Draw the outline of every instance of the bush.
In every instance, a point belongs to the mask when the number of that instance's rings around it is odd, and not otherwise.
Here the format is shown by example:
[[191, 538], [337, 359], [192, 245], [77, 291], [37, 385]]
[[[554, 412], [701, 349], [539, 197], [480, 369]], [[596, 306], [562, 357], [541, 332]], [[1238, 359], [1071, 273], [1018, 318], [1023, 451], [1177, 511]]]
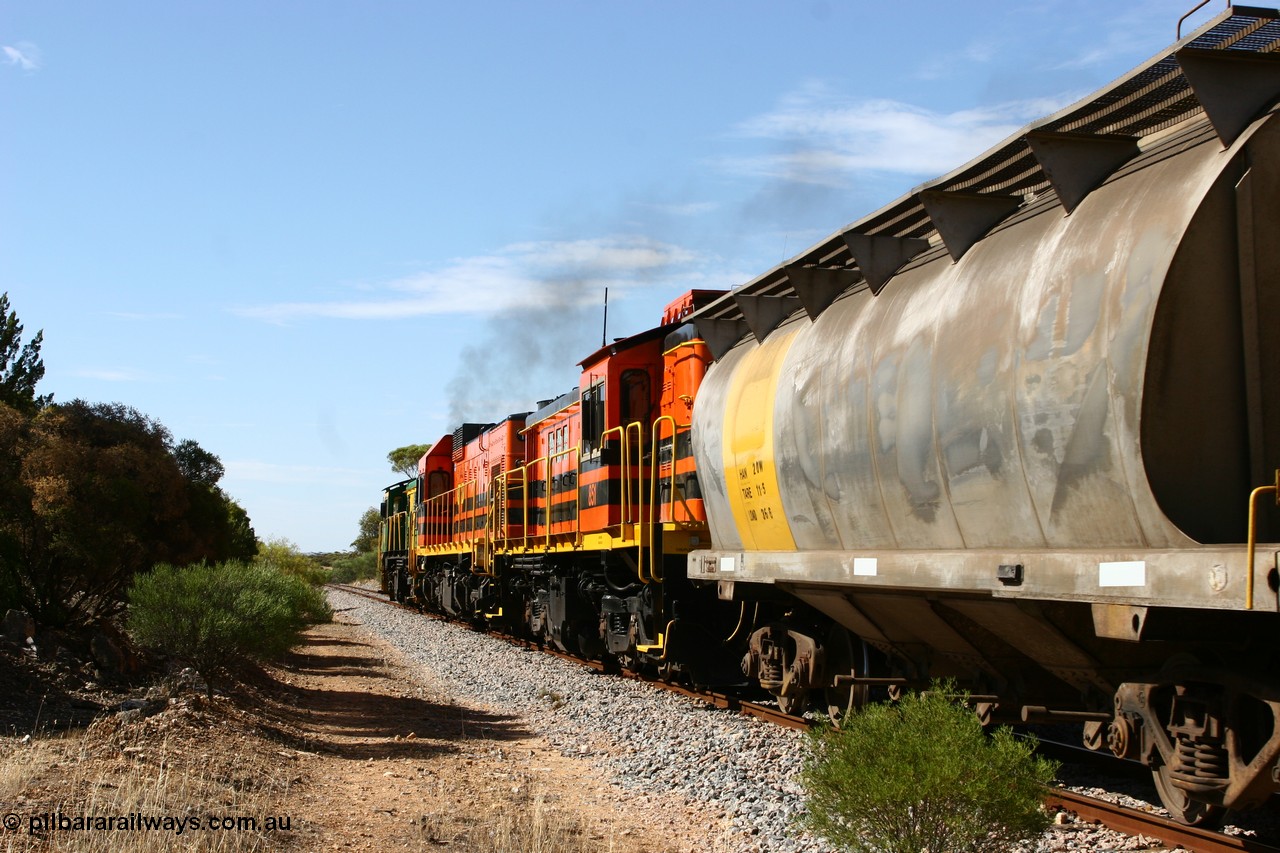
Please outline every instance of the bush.
[[280, 656], [299, 642], [301, 632], [310, 625], [328, 621], [332, 615], [321, 591], [300, 579], [264, 565], [231, 562], [178, 568], [162, 564], [146, 575], [136, 576], [129, 590], [129, 630], [141, 644], [191, 662], [211, 685], [213, 677], [246, 660], [264, 660]]
[[937, 683], [928, 694], [912, 694], [896, 705], [873, 705], [846, 720], [840, 730], [822, 727], [812, 730], [800, 780], [807, 793], [808, 812], [800, 821], [807, 829], [854, 853], [907, 853], [957, 851], [981, 853], [1007, 850], [1014, 843], [1036, 837], [1046, 829], [1051, 819], [1042, 806], [1043, 786], [1053, 779], [1058, 764], [1033, 755], [1034, 745], [1016, 740], [1006, 726], [987, 737], [973, 712], [947, 698], [952, 686]]
[[377, 572], [377, 559], [376, 554], [369, 552], [336, 557], [330, 561], [332, 569], [330, 573], [329, 581], [337, 583], [350, 583], [354, 581], [369, 579], [375, 577]]
[[276, 538], [258, 544], [257, 554], [253, 562], [273, 568], [284, 574], [295, 576], [313, 586], [319, 586], [328, 581], [328, 574], [317, 561], [299, 551], [296, 545], [284, 538]]

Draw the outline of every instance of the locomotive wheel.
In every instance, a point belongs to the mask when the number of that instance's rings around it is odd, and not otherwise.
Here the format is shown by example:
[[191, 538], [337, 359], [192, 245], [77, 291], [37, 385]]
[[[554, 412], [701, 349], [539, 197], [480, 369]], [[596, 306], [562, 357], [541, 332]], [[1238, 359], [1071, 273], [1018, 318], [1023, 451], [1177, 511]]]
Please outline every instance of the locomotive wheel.
[[1220, 824], [1227, 811], [1224, 807], [1192, 800], [1185, 791], [1173, 784], [1171, 771], [1167, 763], [1152, 768], [1153, 780], [1163, 806], [1167, 809], [1175, 820], [1186, 825], [1207, 828], [1214, 828]]
[[[869, 653], [865, 642], [856, 638], [843, 626], [833, 625], [828, 634], [825, 646], [827, 671], [832, 674], [832, 681], [835, 675], [847, 675], [866, 676], [869, 666]], [[864, 707], [868, 700], [869, 689], [864, 685], [845, 684], [833, 685], [824, 688], [828, 716], [837, 727], [842, 719]]]

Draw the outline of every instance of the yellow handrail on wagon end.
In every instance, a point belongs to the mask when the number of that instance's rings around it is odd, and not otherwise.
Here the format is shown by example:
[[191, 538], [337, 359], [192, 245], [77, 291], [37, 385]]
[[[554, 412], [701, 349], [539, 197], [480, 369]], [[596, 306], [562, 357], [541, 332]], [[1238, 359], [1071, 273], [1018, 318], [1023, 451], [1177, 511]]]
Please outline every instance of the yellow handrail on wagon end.
[[[671, 522], [676, 525], [675, 512], [677, 501], [684, 503], [684, 496], [677, 487], [675, 481], [679, 438], [682, 430], [688, 430], [690, 425], [681, 425], [671, 415], [664, 415], [654, 420], [651, 428], [654, 451], [654, 458], [651, 466], [650, 503], [650, 526], [651, 532], [660, 523], [662, 506], [659, 496], [659, 485], [662, 479], [660, 472], [661, 465], [659, 461], [661, 442], [664, 436], [660, 425], [668, 421], [672, 427], [670, 473], [667, 479], [670, 485]], [[656, 560], [651, 547], [650, 576], [660, 583], [664, 576], [655, 571]], [[691, 513], [686, 505], [686, 512]]]
[[1277, 505], [1280, 506], [1280, 469], [1276, 469], [1276, 481], [1273, 485], [1257, 487], [1251, 492], [1249, 500], [1246, 593], [1245, 610], [1252, 610], [1254, 602], [1254, 587], [1255, 569], [1254, 565], [1256, 545], [1256, 511], [1257, 499], [1261, 494], [1269, 492], [1275, 493]]

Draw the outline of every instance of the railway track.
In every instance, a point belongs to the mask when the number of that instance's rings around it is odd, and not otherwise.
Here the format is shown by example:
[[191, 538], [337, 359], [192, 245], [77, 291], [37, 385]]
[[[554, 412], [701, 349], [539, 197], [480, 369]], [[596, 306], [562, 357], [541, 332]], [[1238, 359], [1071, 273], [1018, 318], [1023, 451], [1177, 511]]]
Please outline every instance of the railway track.
[[[1118, 805], [1063, 789], [1051, 789], [1044, 800], [1049, 807], [1070, 813], [1082, 822], [1098, 824], [1122, 833], [1153, 838], [1169, 846], [1202, 853], [1225, 853], [1229, 851], [1244, 851], [1248, 853], [1280, 853], [1280, 847], [1243, 836], [1234, 836], [1183, 825], [1151, 813]], [[806, 729], [812, 724], [806, 719], [782, 713], [775, 707], [752, 702], [729, 694], [696, 690], [624, 669], [621, 675], [688, 697], [715, 707], [734, 711], [793, 729]], [[605, 667], [598, 661], [589, 661], [514, 635], [487, 632], [517, 645], [538, 650], [602, 672]], [[444, 618], [389, 600], [386, 596], [363, 587], [337, 583], [328, 585], [334, 589], [439, 620]], [[1066, 760], [1079, 760], [1074, 756]]]
[[[789, 728], [803, 730], [809, 728], [810, 724], [805, 718], [786, 714], [774, 707], [749, 701], [729, 694], [695, 690], [630, 670], [622, 670], [621, 676], [648, 683], [662, 689], [701, 701], [714, 707], [731, 710]], [[488, 633], [520, 646], [540, 651], [600, 671], [605, 667], [598, 661], [587, 660], [521, 637], [494, 631]], [[327, 585], [342, 591], [433, 618], [443, 618], [421, 611], [414, 607], [389, 600], [386, 596], [362, 587], [337, 583]]]
[[1280, 847], [1275, 846], [1243, 836], [1235, 836], [1183, 825], [1153, 814], [1064, 790], [1055, 789], [1047, 794], [1045, 800], [1049, 807], [1069, 812], [1082, 821], [1101, 824], [1115, 831], [1154, 838], [1171, 847], [1178, 847], [1198, 853], [1229, 853], [1243, 851], [1250, 853], [1280, 853]]

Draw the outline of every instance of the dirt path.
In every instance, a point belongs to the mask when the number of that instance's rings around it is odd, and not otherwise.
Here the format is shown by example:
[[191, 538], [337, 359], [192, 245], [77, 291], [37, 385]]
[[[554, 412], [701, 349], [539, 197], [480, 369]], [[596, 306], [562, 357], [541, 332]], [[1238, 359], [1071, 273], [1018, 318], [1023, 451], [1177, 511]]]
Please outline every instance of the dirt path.
[[280, 685], [270, 713], [304, 740], [306, 779], [289, 797], [289, 807], [298, 819], [306, 846], [324, 850], [420, 849], [425, 843], [482, 850], [499, 849], [504, 835], [514, 836], [515, 849], [528, 850], [531, 833], [557, 842], [546, 849], [613, 850], [628, 853], [710, 849], [708, 815], [674, 802], [635, 810], [637, 799], [607, 784], [586, 761], [568, 759], [525, 728], [521, 720], [453, 702], [444, 686], [412, 680], [408, 665], [396, 650], [338, 614], [334, 623], [310, 630], [306, 641], [274, 675]]
[[504, 826], [525, 822], [524, 831], [553, 831], [580, 823], [587, 849], [664, 850], [663, 838], [648, 839], [640, 817], [614, 811], [618, 794], [581, 762], [566, 759], [526, 730], [521, 721], [452, 702], [439, 686], [416, 683], [408, 677], [408, 668], [395, 649], [342, 620], [310, 631], [306, 645], [293, 654], [278, 673], [283, 685], [275, 709], [316, 753], [306, 757], [307, 782], [289, 804], [317, 849], [418, 848], [423, 842], [480, 844], [481, 836], [503, 833]]
[[[527, 728], [521, 719], [453, 702], [445, 685], [417, 679], [399, 653], [339, 612], [332, 624], [316, 627], [286, 660], [212, 702], [190, 689], [152, 694], [148, 710], [110, 715], [88, 727], [64, 734], [0, 740], [0, 805], [20, 822], [16, 829], [0, 830], [0, 851], [216, 850], [221, 851], [314, 851], [413, 850], [668, 853], [739, 850], [738, 845], [717, 841], [720, 818], [667, 797], [624, 792], [605, 781], [587, 760], [566, 758]], [[93, 833], [35, 826], [44, 815], [170, 816], [170, 820], [202, 819], [201, 831], [128, 830]], [[252, 816], [258, 822], [252, 830], [209, 831], [211, 818]]]

